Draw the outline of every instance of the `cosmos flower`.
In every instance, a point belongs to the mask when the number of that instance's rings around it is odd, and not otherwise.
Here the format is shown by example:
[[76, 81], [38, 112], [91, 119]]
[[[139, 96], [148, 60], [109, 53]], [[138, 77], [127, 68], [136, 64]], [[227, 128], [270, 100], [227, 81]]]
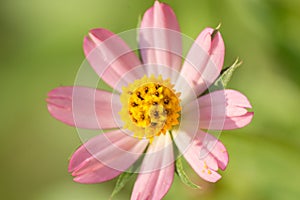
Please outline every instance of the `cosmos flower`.
[[[47, 101], [50, 114], [57, 119], [69, 125], [84, 129], [100, 129], [103, 133], [91, 138], [75, 151], [70, 160], [69, 169], [75, 181], [81, 183], [99, 183], [113, 179], [140, 161], [140, 165], [137, 169], [138, 175], [133, 188], [131, 199], [160, 199], [164, 197], [173, 182], [175, 168], [174, 164], [177, 157], [182, 155], [198, 175], [203, 179], [210, 182], [217, 182], [221, 177], [217, 170], [225, 170], [228, 163], [228, 155], [225, 147], [216, 137], [206, 132], [208, 130], [226, 130], [244, 127], [251, 122], [254, 113], [247, 110], [251, 105], [245, 96], [238, 91], [226, 89], [217, 90], [209, 93], [205, 92], [209, 87], [219, 76], [223, 65], [225, 49], [222, 37], [218, 30], [207, 28], [201, 32], [190, 49], [182, 65], [182, 37], [176, 17], [173, 11], [168, 5], [155, 1], [154, 5], [145, 12], [138, 30], [141, 61], [133, 50], [117, 35], [103, 28], [91, 30], [84, 40], [84, 52], [89, 63], [94, 70], [114, 91], [110, 92], [104, 90], [81, 86], [59, 87], [49, 92]], [[175, 149], [182, 153], [175, 154]]]

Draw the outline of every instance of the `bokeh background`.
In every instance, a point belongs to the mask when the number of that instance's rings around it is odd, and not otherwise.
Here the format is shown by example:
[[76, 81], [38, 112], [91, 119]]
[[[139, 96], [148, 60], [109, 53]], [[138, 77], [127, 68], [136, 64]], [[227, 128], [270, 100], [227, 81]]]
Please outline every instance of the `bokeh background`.
[[[48, 91], [58, 86], [73, 84], [77, 71], [84, 58], [82, 48], [83, 38], [91, 28], [104, 27], [118, 33], [136, 27], [140, 15], [153, 4], [153, 0], [84, 0], [50, 0], [1, 0], [0, 5], [0, 61], [1, 65], [0, 82], [0, 159], [0, 199], [25, 200], [85, 200], [108, 199], [113, 189], [115, 180], [103, 184], [85, 185], [74, 183], [67, 171], [68, 158], [80, 142], [75, 129], [57, 121], [50, 116], [46, 108], [45, 99]], [[186, 167], [193, 180], [203, 186], [205, 190], [195, 190], [185, 187], [176, 176], [173, 186], [165, 199], [193, 199], [220, 200], [233, 199], [280, 200], [284, 199], [295, 200], [300, 198], [300, 122], [299, 118], [300, 80], [300, 38], [300, 0], [184, 0], [166, 0], [165, 2], [171, 5], [176, 13], [183, 33], [195, 38], [201, 30], [207, 26], [216, 27], [221, 21], [222, 25], [221, 31], [226, 45], [225, 67], [229, 65], [239, 56], [245, 63], [236, 72], [229, 86], [246, 94], [252, 103], [255, 116], [252, 123], [244, 129], [232, 131], [224, 131], [221, 138], [230, 153], [230, 162], [226, 171], [222, 173], [223, 177], [217, 184], [206, 184], [194, 175], [190, 169]], [[134, 179], [114, 199], [129, 199]]]

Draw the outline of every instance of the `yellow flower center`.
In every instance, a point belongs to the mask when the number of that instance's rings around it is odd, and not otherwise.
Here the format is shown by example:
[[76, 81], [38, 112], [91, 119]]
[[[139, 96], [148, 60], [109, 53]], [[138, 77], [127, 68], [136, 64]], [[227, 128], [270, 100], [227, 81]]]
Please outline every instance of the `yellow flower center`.
[[178, 118], [181, 110], [179, 97], [181, 93], [175, 93], [174, 89], [169, 80], [163, 80], [160, 75], [157, 79], [153, 76], [149, 77], [144, 76], [143, 78], [135, 81], [127, 87], [123, 87], [123, 91], [121, 96], [122, 108], [119, 114], [124, 123], [124, 128], [126, 128], [133, 132], [135, 137], [142, 138], [146, 138], [152, 140], [154, 136], [159, 136], [160, 134], [164, 134], [174, 126], [179, 124]]

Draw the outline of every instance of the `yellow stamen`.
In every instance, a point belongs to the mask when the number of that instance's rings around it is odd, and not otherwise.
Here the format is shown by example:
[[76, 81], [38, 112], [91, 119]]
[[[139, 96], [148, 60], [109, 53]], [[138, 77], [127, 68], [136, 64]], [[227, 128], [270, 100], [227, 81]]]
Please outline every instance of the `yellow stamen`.
[[120, 114], [121, 118], [125, 124], [123, 127], [133, 131], [135, 137], [142, 138], [147, 138], [151, 141], [154, 136], [158, 136], [167, 132], [165, 131], [171, 130], [174, 126], [179, 124], [178, 118], [181, 110], [179, 98], [180, 94], [175, 92], [169, 80], [163, 80], [160, 75], [157, 79], [153, 76], [149, 77], [144, 76], [143, 78], [135, 81], [127, 87], [123, 87], [123, 91], [121, 96], [122, 108], [119, 114]]
[[207, 169], [208, 169], [208, 167], [205, 161], [204, 162], [204, 168]]

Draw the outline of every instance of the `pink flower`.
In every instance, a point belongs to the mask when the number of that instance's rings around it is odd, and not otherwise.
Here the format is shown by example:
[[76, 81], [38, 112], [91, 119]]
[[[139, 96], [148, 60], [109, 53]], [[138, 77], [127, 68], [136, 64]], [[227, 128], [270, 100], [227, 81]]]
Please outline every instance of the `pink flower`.
[[173, 142], [190, 165], [200, 177], [209, 182], [217, 182], [221, 177], [217, 169], [225, 170], [228, 163], [228, 156], [225, 146], [216, 138], [202, 130], [226, 130], [244, 127], [251, 122], [254, 113], [247, 110], [251, 105], [245, 96], [238, 91], [226, 89], [216, 91], [200, 96], [216, 79], [220, 74], [223, 64], [225, 50], [223, 40], [220, 33], [211, 28], [204, 29], [193, 44], [182, 66], [182, 46], [179, 25], [173, 10], [166, 4], [155, 1], [154, 6], [147, 10], [143, 17], [139, 31], [139, 46], [143, 63], [120, 37], [107, 30], [99, 28], [90, 31], [88, 37], [84, 37], [84, 51], [88, 61], [96, 73], [109, 85], [114, 89], [115, 93], [83, 86], [65, 87], [59, 87], [49, 92], [47, 101], [49, 111], [53, 117], [69, 125], [85, 129], [109, 130], [92, 138], [82, 145], [72, 156], [69, 166], [69, 171], [75, 177], [74, 181], [81, 183], [99, 183], [113, 179], [129, 168], [143, 156], [138, 176], [133, 189], [131, 199], [161, 199], [168, 191], [173, 181], [175, 156]]

